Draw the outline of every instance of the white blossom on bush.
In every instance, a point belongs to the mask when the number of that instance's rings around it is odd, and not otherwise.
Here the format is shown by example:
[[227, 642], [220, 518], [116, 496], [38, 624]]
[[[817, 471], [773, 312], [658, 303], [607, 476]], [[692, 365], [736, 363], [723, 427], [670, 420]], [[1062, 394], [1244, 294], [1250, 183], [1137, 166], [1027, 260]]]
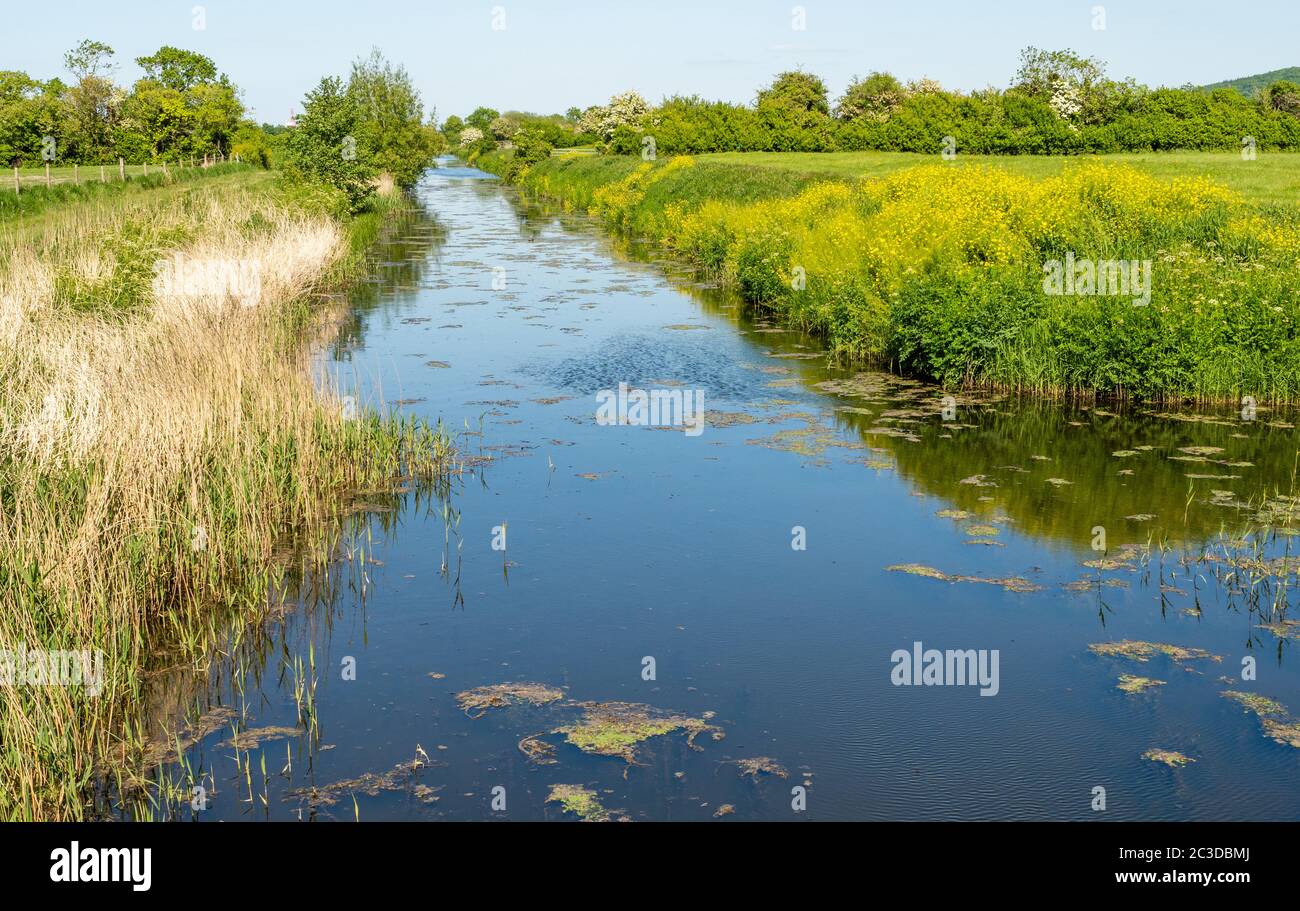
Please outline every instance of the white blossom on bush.
[[464, 128], [459, 135], [459, 146], [464, 147], [480, 142], [484, 137], [484, 133], [479, 129], [473, 126]]
[[1082, 93], [1079, 87], [1063, 81], [1059, 81], [1053, 84], [1050, 105], [1057, 115], [1071, 124], [1074, 129], [1072, 122], [1082, 109], [1081, 98]]
[[644, 98], [636, 91], [629, 91], [614, 96], [607, 105], [590, 107], [584, 112], [579, 124], [580, 131], [596, 133], [606, 142], [610, 141], [618, 127], [623, 125], [634, 126], [638, 125], [641, 119], [650, 109]]

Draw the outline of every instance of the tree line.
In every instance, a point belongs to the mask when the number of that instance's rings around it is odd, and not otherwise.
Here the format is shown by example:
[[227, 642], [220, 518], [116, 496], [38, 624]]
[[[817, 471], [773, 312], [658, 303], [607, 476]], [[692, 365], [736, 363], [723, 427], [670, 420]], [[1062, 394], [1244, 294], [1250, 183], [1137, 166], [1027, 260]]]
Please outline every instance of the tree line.
[[387, 60], [378, 49], [354, 61], [346, 78], [327, 76], [304, 98], [303, 113], [287, 126], [260, 125], [248, 117], [238, 88], [209, 56], [168, 45], [135, 60], [144, 75], [128, 88], [114, 82], [116, 50], [103, 42], [87, 39], [65, 54], [63, 62], [70, 80], [58, 77], [42, 80], [20, 71], [0, 71], [0, 162], [11, 168], [47, 164], [85, 165], [222, 158], [282, 169], [287, 180], [327, 187], [343, 196], [346, 209], [354, 212], [366, 207], [383, 174], [400, 186], [411, 186], [445, 144], [431, 111], [426, 121], [423, 102], [406, 69]]
[[556, 146], [588, 144], [611, 153], [699, 153], [733, 151], [834, 151], [879, 150], [933, 153], [949, 149], [981, 154], [1064, 154], [1171, 150], [1300, 149], [1300, 84], [1277, 80], [1248, 97], [1235, 89], [1155, 88], [1107, 77], [1104, 62], [1066, 50], [1049, 51], [1031, 47], [1022, 51], [1019, 68], [1010, 86], [962, 93], [925, 78], [905, 83], [888, 72], [872, 72], [853, 81], [836, 101], [820, 76], [799, 70], [781, 73], [748, 104], [706, 100], [698, 96], [674, 96], [653, 107], [634, 91], [616, 95], [609, 103], [545, 119], [533, 115], [503, 116], [482, 107], [467, 119], [449, 118], [442, 130], [450, 142], [473, 154], [488, 147], [515, 144], [518, 134]]
[[114, 82], [116, 50], [102, 42], [86, 39], [64, 55], [63, 63], [70, 80], [57, 76], [43, 80], [20, 71], [0, 70], [0, 161], [9, 167], [56, 163], [91, 165], [117, 162], [119, 158], [135, 163], [237, 155], [267, 164], [266, 140], [259, 127], [246, 119], [237, 88], [209, 56], [166, 45], [151, 54], [134, 59], [145, 75], [128, 88]]

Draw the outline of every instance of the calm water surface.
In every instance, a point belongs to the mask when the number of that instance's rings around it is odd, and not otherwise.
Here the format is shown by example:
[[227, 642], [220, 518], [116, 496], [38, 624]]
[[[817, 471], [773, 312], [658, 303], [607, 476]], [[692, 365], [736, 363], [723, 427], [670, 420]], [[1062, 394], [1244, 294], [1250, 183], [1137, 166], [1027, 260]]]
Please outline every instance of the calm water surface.
[[[216, 674], [211, 698], [242, 713], [241, 728], [277, 728], [235, 764], [228, 721], [186, 756], [212, 792], [203, 819], [572, 819], [545, 798], [557, 783], [589, 786], [609, 809], [634, 820], [708, 820], [725, 804], [735, 819], [1293, 819], [1300, 815], [1300, 749], [1277, 741], [1224, 690], [1260, 693], [1300, 712], [1300, 679], [1291, 630], [1216, 579], [1214, 564], [1183, 561], [1250, 522], [1260, 498], [1290, 491], [1298, 444], [1290, 415], [1158, 413], [964, 396], [831, 364], [815, 340], [744, 315], [737, 303], [645, 245], [618, 245], [586, 218], [544, 210], [476, 171], [444, 165], [423, 179], [417, 211], [380, 247], [339, 342], [322, 356], [322, 368], [367, 401], [450, 424], [468, 461], [447, 504], [409, 492], [374, 505], [338, 563], [328, 604], [297, 608], [272, 625], [247, 675]], [[726, 738], [658, 736], [640, 746], [636, 764], [583, 752], [552, 731], [575, 720], [579, 701], [639, 702], [715, 724]], [[705, 432], [596, 423], [596, 393], [618, 387], [703, 390], [710, 417]], [[999, 693], [987, 698], [972, 686], [892, 686], [891, 654], [918, 641], [927, 648], [998, 650]], [[565, 702], [465, 714], [454, 694], [478, 686], [523, 681], [563, 688]], [[1094, 655], [1088, 645], [1129, 639], [1204, 649], [1222, 660]], [[318, 737], [296, 733], [295, 680], [314, 676]], [[554, 764], [534, 764], [517, 745], [532, 734], [555, 746]], [[769, 756], [789, 775], [744, 776], [734, 760]], [[1196, 761], [1176, 769], [1142, 757], [1152, 747], [1177, 751]], [[1138, 695], [1116, 688], [1121, 673], [1165, 681]], [[888, 568], [915, 564], [965, 579], [948, 581]], [[806, 812], [791, 809], [793, 787], [806, 789]], [[1257, 680], [1240, 680], [1246, 656], [1257, 660]], [[1092, 810], [1095, 787], [1106, 788], [1106, 813]], [[492, 549], [496, 527], [506, 526], [506, 552]], [[1284, 555], [1290, 537], [1273, 536], [1269, 547]], [[805, 529], [806, 549], [793, 548], [795, 526]]]

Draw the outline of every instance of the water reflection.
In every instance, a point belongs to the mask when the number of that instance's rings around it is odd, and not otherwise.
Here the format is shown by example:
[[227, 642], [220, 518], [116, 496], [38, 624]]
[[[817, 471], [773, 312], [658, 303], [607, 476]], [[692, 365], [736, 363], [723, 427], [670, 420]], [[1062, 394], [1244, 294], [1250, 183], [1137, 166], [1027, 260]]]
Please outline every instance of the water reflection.
[[[1298, 626], [1287, 618], [1296, 567], [1288, 552], [1296, 435], [1287, 415], [1187, 414], [952, 392], [831, 362], [814, 339], [778, 326], [648, 245], [606, 237], [591, 220], [538, 205], [493, 181], [443, 168], [425, 179], [418, 208], [375, 250], [375, 281], [357, 291], [353, 319], [327, 359], [376, 389], [388, 407], [445, 419], [457, 429], [464, 461], [455, 491], [393, 493], [359, 502], [324, 608], [290, 610], [213, 690], [251, 726], [283, 735], [244, 752], [232, 744], [230, 717], [189, 751], [218, 795], [200, 818], [572, 819], [556, 795], [594, 793], [603, 807], [634, 819], [1089, 818], [1093, 787], [1112, 793], [1111, 818], [1276, 818], [1300, 813], [1286, 714], [1260, 718], [1228, 693], [1250, 690], [1300, 710], [1300, 676], [1290, 653]], [[677, 429], [597, 426], [593, 394], [621, 383], [705, 390], [710, 425], [698, 440]], [[890, 653], [915, 644], [1000, 651], [1003, 681], [995, 699], [953, 688], [903, 689], [890, 684]], [[581, 749], [570, 735], [583, 717], [704, 721], [722, 737], [691, 744], [678, 734], [650, 737], [635, 750], [636, 765]], [[467, 716], [457, 694], [508, 684], [564, 694], [541, 705], [507, 699], [500, 708]], [[1174, 769], [1145, 757], [1154, 748], [1196, 760]], [[792, 818], [790, 788], [808, 791], [807, 813]], [[493, 810], [494, 788], [508, 793], [508, 811]], [[791, 547], [794, 528], [807, 532], [806, 550]], [[657, 676], [643, 677], [643, 658], [654, 657]], [[610, 713], [610, 703], [653, 708]]]

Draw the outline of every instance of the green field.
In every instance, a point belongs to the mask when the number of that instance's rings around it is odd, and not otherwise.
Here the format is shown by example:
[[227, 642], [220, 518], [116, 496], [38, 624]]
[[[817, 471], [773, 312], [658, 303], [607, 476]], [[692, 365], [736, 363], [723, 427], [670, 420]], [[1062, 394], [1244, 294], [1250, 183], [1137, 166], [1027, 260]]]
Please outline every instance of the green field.
[[[101, 166], [97, 165], [71, 166], [52, 166], [49, 171], [50, 184], [102, 182], [111, 182], [121, 179], [121, 171], [117, 164]], [[23, 190], [46, 185], [46, 171], [43, 167], [26, 167], [18, 169], [18, 175]], [[159, 164], [133, 164], [124, 166], [126, 177], [139, 177], [148, 174], [163, 174], [163, 167]], [[15, 169], [8, 168], [0, 172], [0, 190], [12, 191], [15, 186]], [[168, 171], [178, 171], [176, 164], [168, 164]]]
[[[957, 155], [953, 163], [959, 166], [974, 164], [993, 165], [1023, 176], [1040, 177], [1056, 175], [1073, 163], [1090, 160], [1129, 164], [1162, 180], [1182, 176], [1206, 176], [1242, 194], [1248, 201], [1264, 204], [1294, 204], [1300, 201], [1300, 153], [1259, 153], [1254, 161], [1244, 160], [1238, 152], [1180, 152], [1176, 153], [1125, 153], [1090, 157]], [[881, 177], [912, 166], [937, 162], [940, 156], [912, 153], [867, 151], [863, 152], [789, 153], [746, 152], [742, 153], [720, 153], [695, 156], [699, 162], [733, 163], [784, 170], [807, 176], [844, 179], [862, 176]]]

